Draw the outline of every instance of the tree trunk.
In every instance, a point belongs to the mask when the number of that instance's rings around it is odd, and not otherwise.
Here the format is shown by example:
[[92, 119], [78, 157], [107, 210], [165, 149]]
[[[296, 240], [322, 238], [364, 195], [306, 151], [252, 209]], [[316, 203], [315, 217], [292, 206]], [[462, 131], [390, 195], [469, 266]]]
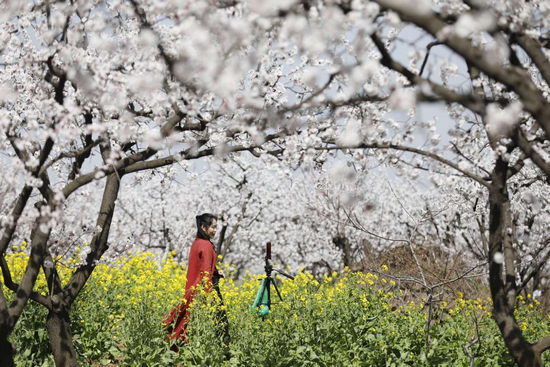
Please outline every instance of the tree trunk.
[[342, 260], [345, 267], [352, 267], [353, 263], [353, 258], [352, 254], [351, 245], [348, 238], [343, 234], [338, 233], [335, 237], [331, 238], [333, 243], [338, 249], [340, 249], [342, 253]]
[[518, 365], [524, 367], [544, 367], [540, 353], [536, 351], [532, 344], [528, 343], [524, 338], [517, 324], [512, 312], [498, 312], [495, 304], [495, 316], [494, 318], [497, 323], [506, 345], [511, 354]]
[[49, 339], [55, 363], [57, 367], [71, 367], [78, 366], [76, 355], [73, 345], [70, 327], [70, 322], [68, 310], [63, 306], [60, 311], [50, 311], [47, 317], [46, 325], [49, 337]]
[[493, 301], [493, 317], [498, 326], [506, 346], [516, 362], [519, 366], [542, 367], [541, 353], [536, 350], [533, 345], [526, 341], [513, 314], [515, 303], [516, 278], [511, 240], [509, 232], [511, 221], [509, 196], [506, 185], [506, 179], [508, 168], [507, 163], [499, 158], [492, 173], [493, 188], [489, 190], [490, 218], [489, 232], [490, 232], [488, 261], [489, 265], [489, 278], [491, 294]]
[[[98, 218], [96, 224], [103, 229], [93, 237], [89, 247], [93, 250], [87, 256], [85, 264], [80, 266], [72, 276], [65, 288], [61, 289], [61, 281], [55, 269], [44, 268], [48, 282], [49, 290], [52, 294], [52, 307], [47, 318], [46, 325], [55, 362], [57, 367], [78, 366], [76, 355], [72, 339], [69, 312], [71, 306], [91, 275], [98, 261], [108, 247], [107, 243], [116, 201], [119, 191], [121, 174], [113, 173], [108, 176]], [[102, 156], [105, 162], [110, 154], [110, 146], [102, 147]]]
[[14, 346], [9, 340], [7, 335], [0, 335], [0, 366], [5, 367], [15, 367], [14, 358]]

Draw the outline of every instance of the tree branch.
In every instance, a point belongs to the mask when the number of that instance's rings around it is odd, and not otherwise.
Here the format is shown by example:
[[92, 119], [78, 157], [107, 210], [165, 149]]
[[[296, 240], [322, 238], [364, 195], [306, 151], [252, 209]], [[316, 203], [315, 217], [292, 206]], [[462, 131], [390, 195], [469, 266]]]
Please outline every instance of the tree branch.
[[357, 146], [340, 146], [318, 147], [314, 149], [319, 150], [342, 150], [347, 149], [351, 150], [356, 149], [391, 149], [401, 151], [405, 151], [425, 156], [444, 164], [458, 171], [489, 189], [491, 186], [489, 179], [481, 177], [471, 172], [462, 169], [456, 164], [436, 154], [415, 148], [397, 145], [388, 143], [389, 144], [371, 144], [363, 143]]
[[476, 277], [482, 276], [488, 274], [485, 272], [481, 273], [471, 274], [474, 270], [480, 267], [488, 265], [487, 264], [487, 262], [483, 262], [471, 268], [464, 273], [459, 276], [455, 278], [437, 283], [431, 286], [433, 289], [449, 284], [456, 282], [462, 279]]
[[[102, 230], [94, 236], [90, 244], [91, 252], [87, 255], [85, 264], [79, 267], [71, 277], [69, 281], [63, 290], [64, 301], [68, 304], [72, 304], [91, 275], [96, 266], [97, 262], [108, 248], [108, 241], [111, 223], [115, 208], [115, 203], [117, 199], [120, 188], [122, 174], [116, 172], [109, 175], [104, 190], [103, 197], [96, 223]], [[102, 150], [102, 157], [105, 164], [109, 158], [111, 151], [110, 142]]]
[[403, 75], [414, 85], [420, 85], [424, 83], [428, 85], [434, 93], [449, 103], [453, 102], [461, 104], [472, 111], [481, 115], [485, 114], [484, 101], [471, 94], [461, 95], [450, 89], [444, 87], [420, 76], [413, 73], [408, 69], [393, 59], [376, 33], [372, 33], [371, 38], [382, 55], [381, 64]]
[[528, 275], [523, 278], [522, 282], [519, 287], [518, 286], [516, 297], [519, 292], [526, 287], [528, 283], [536, 274], [540, 272], [543, 267], [547, 265], [548, 261], [550, 258], [550, 249], [543, 258], [538, 263], [528, 274]]
[[[91, 154], [91, 148], [85, 152], [81, 154], [77, 155], [71, 171], [68, 177], [68, 180], [74, 180], [77, 174], [79, 173], [84, 162]], [[89, 146], [94, 145], [94, 147], [96, 142], [100, 142], [100, 139], [97, 139], [94, 143], [92, 136], [89, 132], [84, 138], [85, 150]], [[84, 115], [85, 121], [85, 125], [90, 126], [93, 122], [93, 118], [91, 112], [86, 112]]]
[[89, 156], [90, 151], [96, 146], [102, 142], [102, 139], [97, 139], [79, 150], [71, 152], [64, 152], [59, 155], [44, 165], [40, 171], [39, 176], [46, 172], [48, 168], [49, 168], [58, 161], [64, 158], [78, 158], [85, 157]]
[[542, 157], [533, 147], [533, 143], [529, 142], [522, 131], [520, 127], [515, 130], [513, 137], [516, 143], [522, 150], [531, 160], [534, 164], [540, 168], [549, 178], [550, 176], [550, 163], [545, 161]]
[[18, 197], [14, 208], [11, 214], [12, 218], [12, 224], [5, 227], [3, 235], [0, 241], [0, 255], [5, 253], [15, 231], [17, 223], [25, 207], [32, 192], [33, 188], [30, 186], [25, 186]]
[[[19, 284], [15, 283], [12, 278], [7, 262], [4, 255], [0, 255], [0, 268], [2, 272], [4, 283], [8, 289], [15, 293], [19, 288]], [[45, 296], [34, 291], [31, 291], [30, 295], [30, 299], [44, 306], [49, 309], [51, 309], [51, 303], [50, 299]]]
[[[108, 166], [83, 175], [78, 176], [77, 178], [66, 185], [62, 190], [64, 197], [67, 198], [76, 190], [94, 180], [98, 172], [102, 172], [106, 175], [108, 175], [138, 162], [144, 161], [153, 156], [159, 150], [148, 148], [147, 149], [124, 158], [115, 163]], [[182, 112], [177, 111], [175, 115], [170, 118], [161, 128], [161, 133], [162, 137], [168, 136], [173, 130], [176, 124], [180, 122], [185, 116]]]
[[[550, 115], [550, 105], [542, 95], [530, 76], [524, 70], [512, 67], [504, 67], [498, 64], [493, 60], [485, 57], [483, 50], [472, 45], [470, 40], [454, 34], [441, 41], [464, 58], [468, 62], [477, 67], [484, 73], [495, 80], [507, 86], [519, 95], [525, 109], [535, 117], [545, 132], [550, 136], [550, 120], [546, 117]], [[448, 25], [438, 18], [434, 12], [420, 12], [410, 9], [410, 5], [403, 2], [392, 0], [376, 0], [383, 10], [392, 10], [398, 13], [402, 20], [410, 22], [425, 30], [437, 39], [440, 31]]]
[[48, 222], [46, 218], [40, 217], [36, 221], [32, 236], [31, 245], [31, 251], [27, 266], [27, 267], [8, 310], [9, 316], [9, 322], [8, 327], [11, 331], [16, 324], [30, 296], [38, 275], [42, 263], [44, 258], [48, 240], [52, 229], [47, 229], [47, 233], [43, 233], [40, 228], [40, 224]]
[[421, 76], [422, 76], [424, 70], [427, 63], [427, 61], [429, 57], [431, 49], [434, 46], [439, 45], [442, 43], [438, 41], [433, 41], [427, 45], [427, 52], [424, 59], [418, 75]]
[[50, 72], [54, 75], [59, 78], [59, 81], [53, 83], [53, 79], [45, 78], [55, 89], [55, 100], [59, 105], [63, 106], [64, 102], [64, 92], [63, 94], [65, 82], [67, 81], [67, 77], [66, 73], [61, 70], [57, 68], [53, 65], [53, 61], [54, 55], [49, 56], [46, 63], [48, 67]]
[[542, 51], [539, 44], [532, 38], [526, 35], [520, 35], [515, 38], [520, 46], [524, 49], [527, 54], [535, 64], [538, 69], [546, 82], [550, 87], [550, 64], [547, 58]]
[[550, 349], [550, 336], [549, 336], [540, 340], [536, 343], [534, 344], [534, 348], [536, 352], [541, 353], [541, 354], [547, 350]]

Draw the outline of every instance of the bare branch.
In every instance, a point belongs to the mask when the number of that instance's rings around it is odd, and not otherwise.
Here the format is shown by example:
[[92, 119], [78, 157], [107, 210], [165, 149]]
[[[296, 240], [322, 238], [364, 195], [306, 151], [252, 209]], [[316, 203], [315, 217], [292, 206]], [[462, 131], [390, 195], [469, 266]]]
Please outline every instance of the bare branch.
[[521, 292], [521, 290], [525, 288], [529, 282], [536, 274], [540, 272], [543, 267], [547, 264], [550, 259], [550, 250], [549, 250], [544, 257], [540, 260], [538, 262], [527, 275], [523, 278], [522, 282], [518, 288], [517, 293]]
[[418, 284], [419, 285], [425, 288], [425, 284], [419, 279], [408, 276], [396, 276], [384, 273], [381, 272], [371, 268], [364, 268], [369, 272], [374, 273], [387, 278], [400, 281]]
[[450, 284], [466, 278], [472, 278], [482, 276], [486, 276], [487, 272], [471, 274], [473, 271], [479, 268], [487, 265], [487, 262], [483, 262], [469, 269], [458, 277], [440, 282], [433, 285], [431, 287], [435, 289], [436, 288]]
[[427, 45], [427, 51], [423, 62], [419, 72], [419, 76], [422, 76], [424, 70], [427, 63], [427, 61], [429, 57], [431, 49], [434, 46], [439, 45], [442, 43], [438, 41], [433, 41]]

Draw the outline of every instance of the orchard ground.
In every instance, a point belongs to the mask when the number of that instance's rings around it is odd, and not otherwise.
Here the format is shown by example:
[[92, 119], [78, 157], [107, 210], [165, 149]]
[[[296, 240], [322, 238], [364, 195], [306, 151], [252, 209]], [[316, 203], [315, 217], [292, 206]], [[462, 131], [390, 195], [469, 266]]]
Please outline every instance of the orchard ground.
[[[229, 277], [220, 283], [230, 324], [232, 359], [226, 363], [216, 330], [215, 309], [219, 307], [215, 293], [201, 292], [194, 306], [189, 327], [189, 344], [178, 354], [171, 352], [161, 323], [164, 315], [182, 299], [185, 283], [186, 267], [175, 262], [171, 253], [166, 260], [159, 262], [152, 253], [134, 253], [111, 263], [100, 263], [71, 310], [71, 319], [74, 343], [81, 365], [141, 365], [154, 366], [177, 365], [272, 365], [276, 366], [311, 365], [325, 366], [422, 365], [440, 365], [469, 366], [473, 355], [476, 366], [513, 366], [513, 361], [491, 316], [492, 303], [490, 298], [466, 299], [459, 291], [454, 298], [439, 302], [429, 329], [430, 345], [426, 343], [426, 313], [425, 299], [406, 299], [396, 283], [382, 274], [391, 270], [382, 265], [379, 274], [344, 271], [317, 280], [308, 272], [300, 272], [294, 280], [278, 278], [284, 302], [274, 305], [270, 314], [263, 320], [249, 311], [262, 276], [248, 273], [238, 282]], [[53, 363], [45, 325], [46, 309], [32, 302], [25, 310], [10, 340], [18, 347], [17, 366], [49, 366]], [[526, 338], [532, 342], [550, 333], [550, 315], [543, 314], [539, 302], [528, 296], [519, 298], [515, 315]], [[21, 276], [28, 258], [20, 247], [16, 253], [8, 254], [7, 260], [17, 281]], [[78, 260], [57, 260], [61, 278], [67, 281]], [[47, 290], [46, 280], [42, 272], [34, 289], [44, 294]], [[545, 363], [550, 363], [550, 355], [543, 355]], [[229, 264], [220, 263], [227, 271]]]

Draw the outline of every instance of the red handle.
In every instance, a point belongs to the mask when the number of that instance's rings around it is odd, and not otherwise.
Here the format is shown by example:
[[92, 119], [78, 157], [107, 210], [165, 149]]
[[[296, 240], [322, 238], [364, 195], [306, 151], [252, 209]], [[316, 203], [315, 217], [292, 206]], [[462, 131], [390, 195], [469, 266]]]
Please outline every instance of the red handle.
[[266, 259], [271, 259], [271, 242], [267, 242], [266, 247]]

